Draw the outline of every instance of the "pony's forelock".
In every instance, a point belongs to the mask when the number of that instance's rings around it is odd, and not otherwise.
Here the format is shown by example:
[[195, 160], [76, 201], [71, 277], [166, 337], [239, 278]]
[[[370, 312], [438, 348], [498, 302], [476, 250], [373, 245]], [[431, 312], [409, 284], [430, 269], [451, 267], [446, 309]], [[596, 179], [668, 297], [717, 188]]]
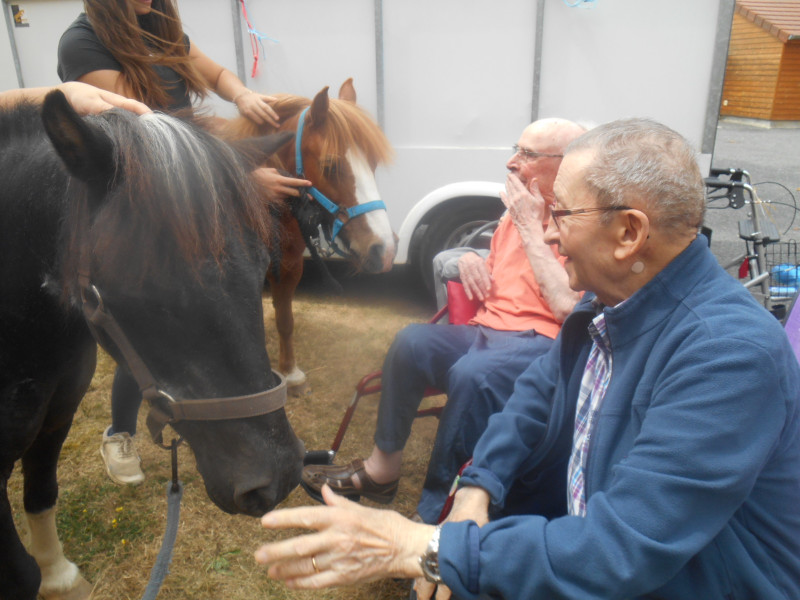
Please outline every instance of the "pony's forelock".
[[231, 239], [231, 231], [241, 240], [246, 230], [254, 231], [263, 241], [269, 243], [271, 234], [267, 208], [261, 201], [235, 152], [226, 144], [187, 122], [159, 113], [136, 118], [118, 113], [97, 120], [115, 144], [117, 171], [109, 194], [95, 213], [92, 229], [94, 255], [103, 257], [98, 266], [108, 276], [124, 276], [138, 281], [158, 271], [188, 269], [198, 274], [203, 265], [211, 261], [221, 262]]
[[[337, 99], [330, 99], [329, 104], [327, 128], [323, 143], [322, 154], [330, 156], [344, 156], [349, 149], [358, 149], [371, 165], [386, 164], [392, 160], [393, 152], [387, 138], [375, 122], [363, 109], [349, 101]], [[300, 96], [285, 94], [277, 94], [273, 107], [283, 123], [301, 112], [305, 108], [311, 105], [311, 100]], [[259, 129], [243, 117], [233, 121], [228, 127], [228, 131], [235, 137], [251, 137], [258, 134]], [[263, 127], [261, 133], [275, 132], [277, 128]]]

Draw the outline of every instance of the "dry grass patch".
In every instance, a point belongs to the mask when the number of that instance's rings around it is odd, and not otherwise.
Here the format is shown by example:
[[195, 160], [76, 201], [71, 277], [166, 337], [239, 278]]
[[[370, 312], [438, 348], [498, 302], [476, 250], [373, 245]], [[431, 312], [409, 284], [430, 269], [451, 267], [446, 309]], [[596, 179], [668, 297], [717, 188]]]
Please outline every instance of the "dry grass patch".
[[[140, 413], [138, 442], [147, 479], [137, 488], [115, 486], [106, 476], [98, 450], [102, 432], [110, 420], [110, 392], [114, 363], [103, 352], [90, 389], [75, 416], [74, 424], [64, 447], [59, 468], [60, 490], [58, 525], [66, 553], [95, 586], [93, 599], [136, 599], [142, 596], [166, 526], [166, 485], [171, 476], [169, 453], [151, 443], [144, 422], [145, 410]], [[309, 449], [328, 449], [357, 382], [365, 373], [378, 368], [395, 333], [409, 322], [426, 320], [433, 308], [408, 287], [414, 281], [400, 273], [346, 282], [346, 293], [340, 297], [329, 297], [308, 285], [297, 295], [296, 312], [298, 362], [308, 375], [310, 387], [303, 396], [288, 399], [287, 411], [293, 427]], [[356, 587], [312, 592], [296, 592], [268, 579], [251, 555], [261, 542], [285, 535], [262, 531], [256, 519], [223, 514], [207, 497], [190, 450], [184, 446], [179, 449], [180, 477], [185, 487], [181, 510], [181, 521], [170, 571], [158, 599], [251, 600], [259, 598], [284, 599], [380, 600], [408, 598], [408, 583], [390, 580]], [[409, 442], [399, 494], [392, 508], [408, 516], [414, 511], [435, 432], [435, 419], [419, 420]], [[371, 447], [377, 401], [365, 400], [349, 429], [337, 463], [367, 454]], [[18, 468], [9, 485], [15, 520], [19, 529], [22, 520], [21, 477]], [[266, 294], [264, 302], [269, 354], [277, 357], [277, 344], [270, 298]], [[313, 501], [298, 487], [282, 505], [286, 507], [309, 504]]]

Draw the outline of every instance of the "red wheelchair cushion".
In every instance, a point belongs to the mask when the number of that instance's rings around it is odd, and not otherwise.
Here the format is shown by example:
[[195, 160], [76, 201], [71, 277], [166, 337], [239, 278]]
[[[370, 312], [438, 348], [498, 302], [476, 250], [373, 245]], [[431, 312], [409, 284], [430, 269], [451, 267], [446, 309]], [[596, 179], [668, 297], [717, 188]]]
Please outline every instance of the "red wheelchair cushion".
[[475, 298], [471, 300], [467, 297], [466, 293], [462, 284], [458, 281], [448, 280], [447, 285], [448, 311], [448, 320], [450, 324], [459, 325], [467, 324], [472, 317], [476, 314], [481, 302]]

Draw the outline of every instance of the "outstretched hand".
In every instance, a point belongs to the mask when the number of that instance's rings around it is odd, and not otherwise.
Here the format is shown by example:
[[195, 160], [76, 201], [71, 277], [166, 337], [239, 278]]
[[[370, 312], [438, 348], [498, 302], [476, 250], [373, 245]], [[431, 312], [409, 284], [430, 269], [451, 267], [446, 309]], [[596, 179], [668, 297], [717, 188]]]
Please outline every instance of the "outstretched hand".
[[273, 578], [284, 580], [288, 587], [312, 589], [358, 583], [389, 577], [413, 578], [422, 574], [418, 559], [425, 550], [434, 530], [433, 526], [415, 523], [392, 511], [365, 507], [337, 495], [326, 485], [321, 490], [327, 507], [313, 506], [278, 510], [265, 514], [261, 521], [266, 529], [304, 528], [316, 532], [262, 545], [255, 553], [256, 562], [269, 566], [268, 575]]
[[112, 108], [122, 108], [140, 115], [152, 112], [150, 108], [138, 101], [80, 82], [68, 82], [56, 86], [62, 91], [73, 108], [80, 114], [96, 114]]

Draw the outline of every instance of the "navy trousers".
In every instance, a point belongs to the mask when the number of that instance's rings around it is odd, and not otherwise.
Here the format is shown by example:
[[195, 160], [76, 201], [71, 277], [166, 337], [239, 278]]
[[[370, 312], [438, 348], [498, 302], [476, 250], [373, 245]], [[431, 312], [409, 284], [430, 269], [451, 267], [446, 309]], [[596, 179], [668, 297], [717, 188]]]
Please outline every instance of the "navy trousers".
[[503, 408], [512, 391], [515, 380], [530, 363], [549, 349], [554, 341], [533, 331], [505, 332], [479, 326], [412, 324], [398, 333], [384, 361], [382, 380], [382, 391], [374, 441], [383, 452], [402, 450], [410, 434], [412, 424], [426, 388], [433, 386], [446, 392], [448, 399], [441, 417], [418, 511], [425, 522], [436, 523], [452, 482], [460, 467], [471, 456], [478, 439], [485, 429], [489, 417]]
[[132, 436], [136, 434], [138, 412], [142, 402], [142, 396], [136, 381], [128, 372], [117, 366], [112, 386], [111, 397], [112, 421], [109, 434], [128, 432]]

